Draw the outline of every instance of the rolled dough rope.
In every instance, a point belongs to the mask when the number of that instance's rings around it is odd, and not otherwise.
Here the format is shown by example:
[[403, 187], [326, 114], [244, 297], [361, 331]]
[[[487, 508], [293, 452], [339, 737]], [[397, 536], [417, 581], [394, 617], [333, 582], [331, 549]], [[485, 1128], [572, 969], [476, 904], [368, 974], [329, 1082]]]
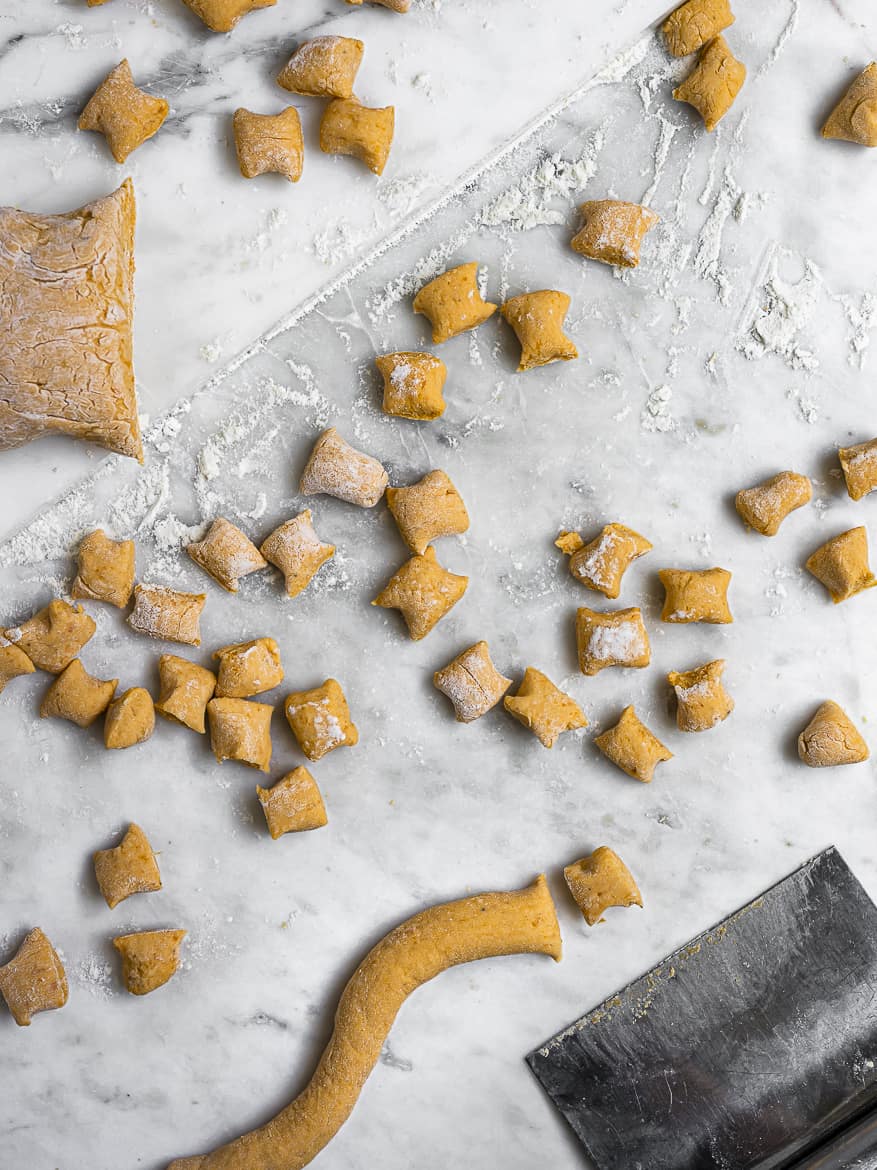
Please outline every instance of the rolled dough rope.
[[357, 969], [342, 994], [336, 1014], [334, 1030], [311, 1081], [299, 1095], [271, 1121], [208, 1154], [174, 1160], [167, 1170], [301, 1170], [324, 1148], [350, 1115], [366, 1080], [379, 1057], [398, 1010], [416, 988], [452, 966], [482, 958], [519, 953], [542, 953], [561, 959], [561, 939], [555, 909], [543, 874], [527, 887], [518, 891], [482, 894], [431, 907], [403, 922], [376, 944]]

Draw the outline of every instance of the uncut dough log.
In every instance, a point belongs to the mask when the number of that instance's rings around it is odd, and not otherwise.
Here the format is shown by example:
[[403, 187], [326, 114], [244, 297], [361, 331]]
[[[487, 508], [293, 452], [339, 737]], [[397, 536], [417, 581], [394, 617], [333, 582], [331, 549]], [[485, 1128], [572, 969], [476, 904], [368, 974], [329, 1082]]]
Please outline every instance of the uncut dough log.
[[174, 1160], [167, 1170], [301, 1170], [322, 1150], [349, 1117], [367, 1077], [376, 1063], [399, 1008], [416, 988], [452, 966], [482, 958], [515, 953], [543, 953], [560, 960], [561, 940], [555, 909], [543, 874], [530, 885], [518, 891], [487, 893], [435, 906], [411, 917], [385, 936], [366, 956], [343, 991], [336, 1014], [334, 1031], [310, 1082], [297, 1098], [268, 1123], [205, 1155]]

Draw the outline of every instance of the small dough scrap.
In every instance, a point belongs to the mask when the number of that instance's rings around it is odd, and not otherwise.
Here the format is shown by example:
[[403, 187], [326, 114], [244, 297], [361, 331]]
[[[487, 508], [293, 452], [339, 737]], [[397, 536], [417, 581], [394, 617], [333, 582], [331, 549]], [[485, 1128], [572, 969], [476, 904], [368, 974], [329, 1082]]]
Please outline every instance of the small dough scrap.
[[52, 673], [60, 673], [68, 666], [94, 634], [96, 627], [94, 620], [79, 606], [72, 606], [63, 600], [55, 599], [25, 622], [3, 631], [5, 638], [24, 652], [36, 668]]
[[296, 597], [305, 589], [323, 564], [334, 556], [335, 546], [321, 542], [313, 526], [311, 511], [306, 509], [274, 530], [261, 545], [261, 554], [284, 574], [286, 592], [289, 597]]
[[384, 380], [384, 388], [382, 408], [386, 414], [418, 421], [433, 420], [443, 415], [446, 405], [442, 392], [447, 372], [444, 362], [434, 355], [424, 352], [397, 352], [376, 357], [376, 365]]
[[228, 592], [238, 593], [240, 578], [268, 567], [264, 556], [241, 529], [223, 517], [215, 519], [202, 540], [188, 544], [185, 549], [192, 560]]
[[160, 714], [201, 734], [205, 733], [205, 716], [208, 703], [214, 695], [217, 679], [211, 671], [184, 658], [171, 654], [163, 654], [159, 660], [160, 693], [155, 708]]
[[535, 734], [545, 748], [551, 749], [561, 733], [586, 727], [587, 721], [579, 705], [567, 694], [556, 687], [546, 675], [534, 668], [527, 667], [517, 693], [513, 696], [505, 695], [504, 708], [519, 722]]
[[877, 147], [877, 63], [871, 62], [852, 83], [841, 100], [831, 113], [822, 129], [822, 137], [830, 139], [841, 139], [869, 147]]
[[188, 593], [157, 585], [139, 584], [134, 588], [134, 607], [127, 620], [130, 627], [137, 632], [150, 637], [196, 646], [201, 642], [199, 621], [206, 599], [206, 594]]
[[673, 758], [673, 753], [638, 719], [633, 706], [628, 706], [623, 711], [617, 724], [594, 739], [595, 744], [605, 757], [631, 777], [645, 783], [651, 783], [657, 763], [668, 761]]
[[304, 148], [300, 117], [297, 109], [291, 105], [276, 115], [254, 113], [242, 107], [236, 110], [233, 117], [233, 129], [239, 168], [243, 177], [251, 179], [267, 173], [278, 173], [294, 183], [300, 180], [303, 168]]
[[364, 106], [355, 97], [334, 99], [327, 105], [320, 124], [320, 149], [325, 153], [352, 156], [362, 162], [376, 175], [382, 175], [389, 155], [394, 135], [395, 110], [393, 106], [374, 108]]
[[592, 926], [603, 920], [604, 912], [611, 907], [643, 906], [641, 894], [635, 880], [627, 867], [618, 855], [607, 846], [601, 846], [588, 856], [564, 868], [564, 877], [572, 895], [588, 925]]
[[422, 640], [462, 597], [468, 586], [468, 577], [452, 573], [437, 562], [435, 550], [430, 545], [422, 555], [416, 554], [401, 566], [371, 604], [384, 608], [395, 608], [401, 612], [413, 640]]
[[350, 98], [353, 94], [353, 85], [364, 53], [364, 45], [361, 40], [340, 36], [324, 35], [307, 40], [298, 46], [277, 78], [278, 85], [289, 91], [308, 96], [335, 98]]
[[70, 594], [72, 598], [105, 602], [119, 608], [125, 608], [129, 603], [134, 585], [135, 567], [135, 544], [130, 540], [116, 542], [107, 537], [103, 530], [97, 529], [83, 538], [78, 551], [77, 573], [74, 579]]
[[746, 78], [746, 69], [743, 63], [734, 57], [722, 35], [717, 35], [701, 50], [697, 63], [691, 73], [673, 92], [674, 99], [692, 105], [702, 117], [707, 131], [711, 133], [731, 107]]
[[353, 746], [359, 742], [358, 730], [351, 720], [347, 701], [339, 682], [330, 677], [321, 685], [310, 690], [292, 693], [287, 696], [284, 706], [287, 720], [301, 749], [310, 761], [315, 762], [336, 748], [343, 746]]
[[696, 51], [734, 22], [734, 17], [728, 0], [688, 0], [670, 14], [661, 27], [669, 53], [677, 57], [685, 56]]
[[561, 360], [566, 361], [579, 357], [577, 347], [563, 332], [563, 323], [570, 304], [570, 297], [565, 293], [553, 290], [540, 290], [516, 296], [503, 303], [500, 309], [501, 314], [514, 331], [521, 346], [521, 354], [517, 371], [521, 372]]
[[10, 641], [0, 632], [0, 695], [9, 682], [18, 677], [35, 672], [35, 666], [27, 655], [21, 648]]
[[255, 10], [274, 6], [278, 0], [182, 0], [204, 23], [211, 31], [227, 33], [231, 31], [243, 16]]
[[52, 683], [44, 695], [39, 711], [41, 718], [55, 717], [68, 720], [83, 728], [89, 728], [110, 704], [118, 684], [118, 678], [106, 681], [95, 678], [86, 672], [81, 662], [77, 657], [64, 669]]
[[183, 930], [160, 930], [135, 933], [115, 938], [112, 943], [122, 956], [122, 977], [126, 988], [131, 994], [140, 996], [148, 994], [167, 983], [179, 968], [179, 951], [181, 943], [187, 932]]
[[135, 86], [128, 60], [124, 58], [100, 84], [81, 113], [78, 123], [79, 130], [100, 132], [104, 134], [113, 157], [118, 164], [124, 163], [130, 154], [158, 131], [170, 112], [167, 100], [153, 96]]
[[104, 742], [107, 749], [124, 749], [142, 743], [151, 737], [155, 723], [153, 701], [148, 691], [140, 687], [126, 689], [121, 696], [110, 703], [106, 713], [104, 728]]
[[137, 824], [131, 823], [118, 846], [109, 849], [96, 851], [93, 856], [95, 875], [100, 890], [109, 908], [113, 909], [123, 901], [136, 894], [159, 891], [162, 887], [160, 872], [152, 849], [144, 831]]
[[488, 643], [482, 640], [463, 651], [446, 666], [433, 674], [434, 686], [449, 698], [454, 707], [457, 722], [469, 723], [487, 713], [502, 699], [513, 681], [497, 671], [490, 657]]
[[442, 537], [461, 534], [467, 531], [470, 523], [467, 511], [461, 496], [446, 473], [441, 470], [433, 470], [416, 483], [407, 487], [387, 487], [386, 492], [387, 504], [404, 541], [413, 552], [423, 556], [432, 540]]
[[271, 690], [283, 681], [284, 675], [278, 643], [272, 637], [262, 637], [245, 643], [229, 645], [218, 650], [212, 656], [220, 662], [217, 673], [216, 697], [246, 698]]
[[805, 568], [825, 586], [835, 605], [877, 584], [877, 580], [871, 572], [869, 564], [867, 535], [865, 527], [860, 526], [837, 535], [825, 543], [812, 553], [805, 563]]
[[[369, 0], [369, 2], [377, 4], [398, 13], [403, 14], [408, 12], [411, 4], [411, 0]], [[347, 3], [353, 5], [361, 5], [364, 0], [346, 0]]]
[[877, 488], [877, 438], [846, 448], [840, 448], [838, 454], [849, 497], [856, 502]]
[[464, 332], [474, 329], [492, 316], [499, 306], [482, 298], [477, 282], [478, 262], [471, 262], [453, 268], [436, 277], [421, 288], [414, 298], [412, 306], [414, 312], [425, 315], [432, 326], [432, 339], [434, 344], [440, 344]]
[[715, 567], [704, 570], [686, 570], [666, 569], [660, 570], [658, 575], [665, 589], [665, 598], [661, 620], [670, 623], [682, 623], [701, 622], [713, 624], [727, 624], [734, 621], [728, 605], [727, 592], [732, 574], [724, 569]]
[[784, 471], [755, 486], [738, 492], [735, 501], [736, 509], [746, 525], [760, 534], [769, 537], [775, 536], [784, 519], [793, 511], [807, 504], [812, 499], [812, 485], [808, 477], [791, 471]]
[[257, 785], [257, 795], [263, 810], [271, 837], [275, 840], [287, 833], [313, 830], [326, 825], [328, 820], [322, 796], [315, 780], [306, 767], [300, 765], [268, 789]]
[[685, 672], [670, 672], [667, 677], [670, 685], [674, 688], [677, 700], [677, 727], [685, 732], [698, 732], [708, 730], [724, 720], [734, 710], [734, 701], [723, 686], [722, 677], [726, 665], [725, 660], [719, 659]]
[[821, 767], [842, 765], [863, 762], [869, 758], [869, 749], [858, 730], [840, 706], [832, 701], [826, 701], [818, 709], [798, 738], [798, 753], [801, 760], [810, 767]]
[[270, 727], [273, 710], [271, 705], [238, 698], [213, 698], [207, 705], [207, 715], [209, 720], [212, 750], [217, 761], [230, 760], [242, 763], [265, 772], [269, 771], [272, 753]]
[[361, 507], [374, 507], [383, 496], [388, 480], [387, 473], [378, 460], [355, 449], [343, 439], [335, 428], [329, 428], [319, 436], [310, 454], [300, 480], [300, 490], [303, 495], [326, 494]]
[[588, 201], [580, 205], [582, 227], [570, 242], [572, 249], [583, 256], [610, 265], [629, 268], [636, 267], [639, 263], [642, 241], [647, 232], [659, 222], [659, 216], [650, 208], [639, 204], [610, 199]]
[[0, 967], [0, 992], [18, 1026], [30, 1026], [33, 1014], [62, 1008], [68, 1001], [68, 984], [63, 963], [47, 937], [40, 928], [35, 928], [27, 935], [13, 958], [5, 965]]
[[617, 599], [620, 593], [622, 578], [632, 562], [652, 550], [653, 546], [646, 538], [622, 524], [612, 522], [604, 527], [596, 537], [586, 544], [578, 533], [562, 531], [554, 544], [564, 553], [570, 556], [569, 569], [572, 576], [590, 589], [601, 593], [608, 599]]
[[579, 666], [583, 674], [591, 676], [608, 667], [643, 668], [650, 664], [650, 644], [640, 608], [635, 607], [607, 612], [595, 611], [585, 607], [579, 607], [576, 614], [576, 635]]

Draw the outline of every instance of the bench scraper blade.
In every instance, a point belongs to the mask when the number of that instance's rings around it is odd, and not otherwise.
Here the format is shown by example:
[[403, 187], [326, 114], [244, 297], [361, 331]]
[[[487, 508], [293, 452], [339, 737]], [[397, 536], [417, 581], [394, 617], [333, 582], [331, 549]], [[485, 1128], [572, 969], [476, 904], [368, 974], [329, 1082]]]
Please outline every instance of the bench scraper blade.
[[526, 1061], [601, 1170], [781, 1170], [877, 1105], [877, 909], [833, 846], [721, 923], [669, 956], [664, 962], [530, 1054]]

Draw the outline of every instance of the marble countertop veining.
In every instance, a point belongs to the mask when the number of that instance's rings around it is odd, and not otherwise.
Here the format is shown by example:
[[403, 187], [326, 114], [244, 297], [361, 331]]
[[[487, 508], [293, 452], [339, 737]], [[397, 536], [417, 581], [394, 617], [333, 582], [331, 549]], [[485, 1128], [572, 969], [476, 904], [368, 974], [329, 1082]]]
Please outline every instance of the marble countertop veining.
[[[534, 955], [473, 964], [447, 972], [406, 1004], [351, 1120], [314, 1164], [329, 1170], [586, 1166], [585, 1158], [521, 1060], [529, 1049], [833, 841], [871, 892], [877, 893], [875, 765], [812, 773], [797, 762], [794, 738], [820, 700], [836, 698], [871, 741], [877, 686], [871, 643], [873, 593], [833, 608], [801, 562], [827, 536], [871, 519], [875, 501], [850, 502], [837, 475], [836, 445], [873, 437], [874, 157], [817, 136], [824, 108], [877, 50], [874, 20], [864, 2], [792, 0], [770, 8], [740, 0], [730, 39], [751, 72], [737, 105], [713, 137], [668, 95], [681, 66], [637, 34], [658, 14], [637, 1], [553, 10], [520, 1], [415, 6], [409, 17], [301, 3], [294, 29], [282, 0], [226, 37], [207, 36], [180, 6], [111, 3], [93, 10], [60, 4], [1, 14], [0, 139], [17, 164], [4, 178], [2, 202], [60, 211], [110, 188], [119, 178], [97, 138], [75, 135], [72, 116], [91, 86], [121, 54], [174, 106], [173, 123], [130, 161], [139, 194], [137, 364], [143, 409], [154, 420], [142, 471], [60, 443], [37, 444], [0, 458], [0, 622], [15, 621], [69, 582], [71, 534], [96, 521], [137, 539], [141, 575], [186, 589], [206, 584], [180, 547], [211, 515], [226, 514], [260, 536], [305, 504], [294, 486], [314, 436], [328, 422], [385, 462], [395, 483], [444, 466], [470, 506], [471, 531], [437, 547], [441, 562], [471, 578], [466, 597], [424, 642], [409, 642], [396, 615], [367, 604], [405, 554], [385, 508], [364, 512], [323, 497], [307, 502], [339, 553], [299, 600], [283, 602], [275, 573], [249, 579], [234, 599], [208, 584], [201, 651], [267, 633], [279, 640], [288, 678], [275, 697], [334, 676], [342, 680], [362, 740], [313, 766], [330, 814], [326, 829], [270, 841], [254, 796], [257, 773], [214, 761], [201, 738], [160, 721], [152, 741], [124, 753], [106, 753], [98, 733], [35, 717], [45, 676], [15, 680], [0, 701], [0, 960], [38, 923], [62, 951], [72, 986], [69, 1006], [20, 1030], [0, 1011], [0, 1165], [46, 1170], [157, 1170], [264, 1121], [303, 1085], [328, 1034], [340, 990], [362, 954], [388, 929], [424, 905], [549, 874], [565, 940], [561, 964]], [[318, 28], [348, 30], [366, 40], [362, 96], [397, 103], [400, 135], [383, 181], [310, 151], [301, 185], [238, 179], [227, 141], [230, 110], [279, 100], [269, 80], [297, 33]], [[408, 289], [453, 258], [478, 258], [494, 301], [530, 286], [566, 289], [580, 361], [516, 376], [512, 341], [498, 320], [446, 345], [448, 411], [424, 428], [380, 414], [374, 352], [429, 346], [424, 320], [410, 314]], [[648, 671], [578, 674], [571, 629], [576, 605], [612, 608], [571, 580], [551, 542], [562, 526], [592, 531], [614, 519], [645, 533], [656, 548], [628, 571], [619, 605], [642, 604], [654, 658]], [[581, 702], [591, 725], [547, 751], [499, 709], [469, 727], [456, 724], [430, 673], [481, 637], [506, 675], [535, 664]], [[646, 198], [661, 216], [635, 273], [584, 264], [567, 247], [581, 193]], [[607, 59], [608, 52], [635, 43], [623, 66], [585, 87], [536, 133], [309, 311], [291, 311]], [[618, 849], [640, 881], [646, 909], [617, 912], [589, 931], [559, 880], [561, 867], [602, 843]], [[164, 889], [108, 911], [95, 888], [89, 858], [135, 820], [158, 849]], [[163, 925], [188, 929], [182, 972], [156, 995], [135, 1001], [120, 988], [112, 936]], [[733, 626], [662, 626], [659, 567], [729, 567]], [[814, 500], [769, 541], [745, 532], [732, 509], [733, 492], [787, 465], [813, 476]], [[721, 655], [736, 711], [709, 734], [678, 734], [664, 675]], [[675, 754], [648, 787], [627, 779], [599, 756], [591, 741], [629, 701]], [[119, 613], [92, 606], [99, 630], [82, 657], [96, 675], [154, 687], [158, 645], [133, 636]], [[204, 378], [284, 317], [266, 344], [200, 394]], [[303, 762], [277, 712], [273, 778]]]

